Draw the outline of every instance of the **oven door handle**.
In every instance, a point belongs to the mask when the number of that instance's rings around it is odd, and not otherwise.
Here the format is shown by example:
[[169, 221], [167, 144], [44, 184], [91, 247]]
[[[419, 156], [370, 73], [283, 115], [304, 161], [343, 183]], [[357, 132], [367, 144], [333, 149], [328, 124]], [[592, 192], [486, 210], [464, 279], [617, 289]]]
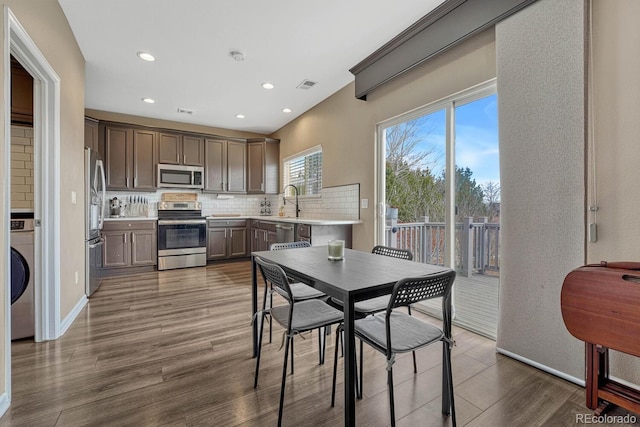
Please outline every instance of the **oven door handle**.
[[158, 220], [158, 225], [172, 225], [193, 224], [206, 224], [206, 219], [176, 219], [174, 220]]

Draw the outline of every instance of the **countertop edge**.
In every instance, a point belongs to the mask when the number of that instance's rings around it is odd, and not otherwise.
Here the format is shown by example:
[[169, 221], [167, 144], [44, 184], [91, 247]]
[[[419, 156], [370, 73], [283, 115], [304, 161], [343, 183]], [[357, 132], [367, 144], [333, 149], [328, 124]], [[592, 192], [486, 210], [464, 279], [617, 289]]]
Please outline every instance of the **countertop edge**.
[[226, 217], [222, 216], [207, 216], [206, 220], [240, 220], [245, 219], [256, 220], [260, 220], [272, 222], [284, 222], [298, 224], [321, 225], [351, 225], [364, 223], [362, 220], [334, 219], [319, 219], [303, 218], [281, 217], [277, 216], [243, 215], [239, 216], [230, 216]]

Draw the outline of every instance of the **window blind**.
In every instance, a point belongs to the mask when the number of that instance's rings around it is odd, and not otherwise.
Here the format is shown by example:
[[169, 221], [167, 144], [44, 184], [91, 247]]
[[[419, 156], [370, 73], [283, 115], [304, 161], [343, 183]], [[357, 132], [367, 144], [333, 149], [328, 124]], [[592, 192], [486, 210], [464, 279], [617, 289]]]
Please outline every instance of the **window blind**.
[[[317, 195], [321, 194], [322, 184], [322, 148], [319, 146], [285, 159], [283, 163], [284, 174], [284, 185], [295, 185], [298, 189], [299, 195]], [[287, 188], [285, 196], [293, 196], [294, 193], [292, 188]]]

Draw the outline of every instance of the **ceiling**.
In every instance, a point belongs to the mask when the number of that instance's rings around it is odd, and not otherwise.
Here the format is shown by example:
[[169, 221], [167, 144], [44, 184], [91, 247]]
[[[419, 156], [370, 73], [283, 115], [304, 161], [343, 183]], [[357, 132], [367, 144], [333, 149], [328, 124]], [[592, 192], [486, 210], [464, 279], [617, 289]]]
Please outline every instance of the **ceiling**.
[[[320, 1], [298, 0], [59, 0], [86, 61], [86, 108], [265, 134], [269, 135], [354, 80], [348, 70], [440, 4], [443, 0], [403, 0], [395, 3], [385, 0], [330, 0]], [[153, 62], [142, 61], [136, 54], [141, 51], [150, 52], [157, 59]], [[306, 91], [296, 87], [306, 79], [318, 83]], [[230, 56], [230, 51], [239, 51], [245, 54], [243, 61], [236, 61]], [[260, 86], [267, 81], [276, 87], [267, 91]], [[142, 102], [145, 97], [155, 99], [154, 105]], [[193, 114], [179, 113], [179, 108], [193, 110]], [[284, 108], [292, 109], [290, 113], [283, 113]]]

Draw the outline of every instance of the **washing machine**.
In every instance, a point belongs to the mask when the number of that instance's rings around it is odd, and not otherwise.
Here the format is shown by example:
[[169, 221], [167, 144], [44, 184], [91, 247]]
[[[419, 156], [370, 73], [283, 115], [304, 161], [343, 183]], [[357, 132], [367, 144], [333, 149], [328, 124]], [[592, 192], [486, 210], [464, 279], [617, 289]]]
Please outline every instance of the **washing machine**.
[[35, 333], [34, 290], [34, 226], [33, 213], [11, 213], [11, 234], [10, 238], [11, 254], [11, 340], [24, 338], [33, 337]]

